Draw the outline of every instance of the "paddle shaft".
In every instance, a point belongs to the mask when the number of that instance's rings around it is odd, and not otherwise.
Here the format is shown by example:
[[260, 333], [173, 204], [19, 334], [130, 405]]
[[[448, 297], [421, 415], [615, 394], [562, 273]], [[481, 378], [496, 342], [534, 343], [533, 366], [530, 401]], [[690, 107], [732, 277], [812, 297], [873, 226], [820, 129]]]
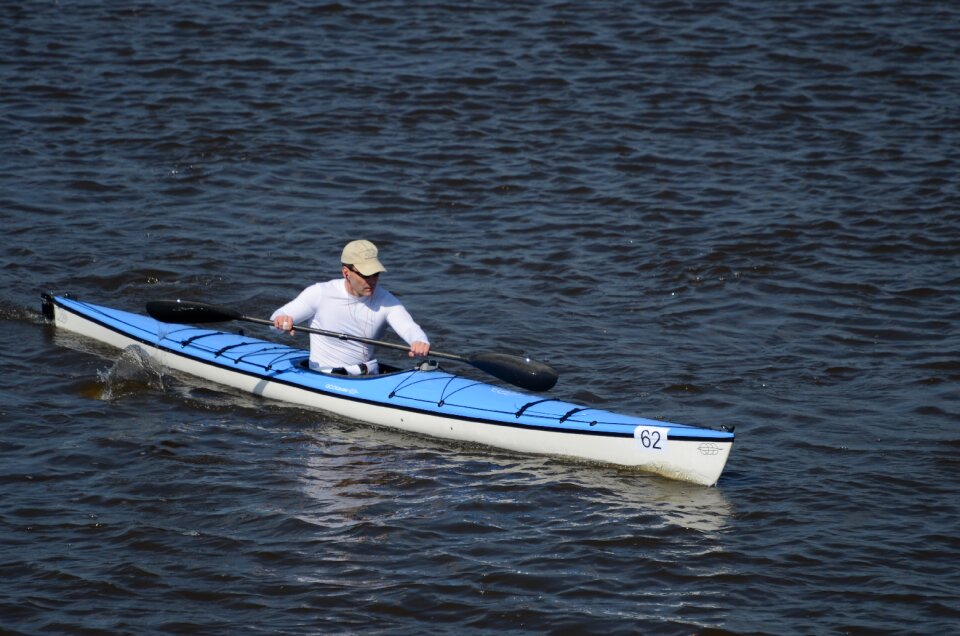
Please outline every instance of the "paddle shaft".
[[[358, 336], [308, 327], [300, 326], [294, 326], [292, 330], [298, 330], [313, 334], [336, 338], [340, 340], [356, 341], [372, 345], [385, 347], [403, 351], [409, 351], [409, 347], [396, 343]], [[463, 356], [431, 350], [429, 354], [431, 356], [465, 362], [471, 361]], [[241, 315], [234, 318], [235, 319], [273, 327], [274, 323], [269, 320]]]

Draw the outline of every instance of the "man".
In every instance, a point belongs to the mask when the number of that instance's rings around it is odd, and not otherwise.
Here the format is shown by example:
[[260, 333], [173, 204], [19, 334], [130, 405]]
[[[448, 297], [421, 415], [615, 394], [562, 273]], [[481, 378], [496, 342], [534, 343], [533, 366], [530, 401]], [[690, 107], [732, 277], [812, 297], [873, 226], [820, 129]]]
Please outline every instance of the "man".
[[[271, 317], [275, 329], [294, 334], [294, 325], [309, 319], [312, 328], [379, 340], [388, 324], [410, 347], [409, 357], [427, 356], [430, 349], [429, 339], [395, 296], [378, 285], [380, 273], [387, 271], [378, 258], [378, 250], [374, 244], [366, 240], [350, 241], [344, 248], [341, 257], [342, 277], [309, 286], [293, 300], [276, 310]], [[310, 334], [310, 368], [315, 370], [353, 375], [374, 374], [379, 370], [378, 362], [372, 357], [373, 345], [325, 336]]]

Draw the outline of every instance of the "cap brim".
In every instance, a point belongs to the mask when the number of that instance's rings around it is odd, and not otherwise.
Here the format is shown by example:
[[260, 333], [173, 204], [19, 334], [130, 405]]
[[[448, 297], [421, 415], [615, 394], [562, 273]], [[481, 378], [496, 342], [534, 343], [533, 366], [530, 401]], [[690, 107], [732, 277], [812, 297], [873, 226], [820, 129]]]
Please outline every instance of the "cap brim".
[[373, 259], [358, 263], [354, 263], [353, 265], [362, 275], [367, 276], [387, 271], [386, 269], [378, 259]]

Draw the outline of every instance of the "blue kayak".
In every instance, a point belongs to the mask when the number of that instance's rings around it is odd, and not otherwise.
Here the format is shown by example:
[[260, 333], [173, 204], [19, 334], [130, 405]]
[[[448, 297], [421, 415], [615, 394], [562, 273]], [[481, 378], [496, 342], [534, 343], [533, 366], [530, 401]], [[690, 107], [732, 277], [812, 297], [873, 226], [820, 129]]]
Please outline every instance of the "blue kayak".
[[526, 453], [551, 455], [633, 467], [672, 478], [705, 485], [715, 485], [723, 470], [734, 441], [734, 431], [666, 422], [626, 415], [504, 387], [456, 374], [430, 363], [368, 376], [344, 376], [309, 370], [307, 350], [238, 333], [189, 325], [160, 322], [148, 316], [81, 301], [69, 296], [43, 295], [43, 314], [58, 327], [122, 349], [135, 347], [162, 366], [288, 404], [319, 410], [379, 426]]

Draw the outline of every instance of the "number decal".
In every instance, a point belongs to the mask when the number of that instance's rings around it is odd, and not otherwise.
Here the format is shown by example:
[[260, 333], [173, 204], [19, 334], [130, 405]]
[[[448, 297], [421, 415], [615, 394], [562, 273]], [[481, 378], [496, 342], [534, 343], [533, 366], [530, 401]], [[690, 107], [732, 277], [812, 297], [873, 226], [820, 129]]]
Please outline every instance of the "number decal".
[[661, 434], [657, 431], [651, 431], [643, 430], [640, 437], [641, 443], [644, 447], [653, 450], [661, 450], [662, 448], [660, 445]]
[[638, 448], [643, 451], [663, 453], [667, 447], [669, 428], [649, 426], [638, 426], [634, 432], [634, 436]]

